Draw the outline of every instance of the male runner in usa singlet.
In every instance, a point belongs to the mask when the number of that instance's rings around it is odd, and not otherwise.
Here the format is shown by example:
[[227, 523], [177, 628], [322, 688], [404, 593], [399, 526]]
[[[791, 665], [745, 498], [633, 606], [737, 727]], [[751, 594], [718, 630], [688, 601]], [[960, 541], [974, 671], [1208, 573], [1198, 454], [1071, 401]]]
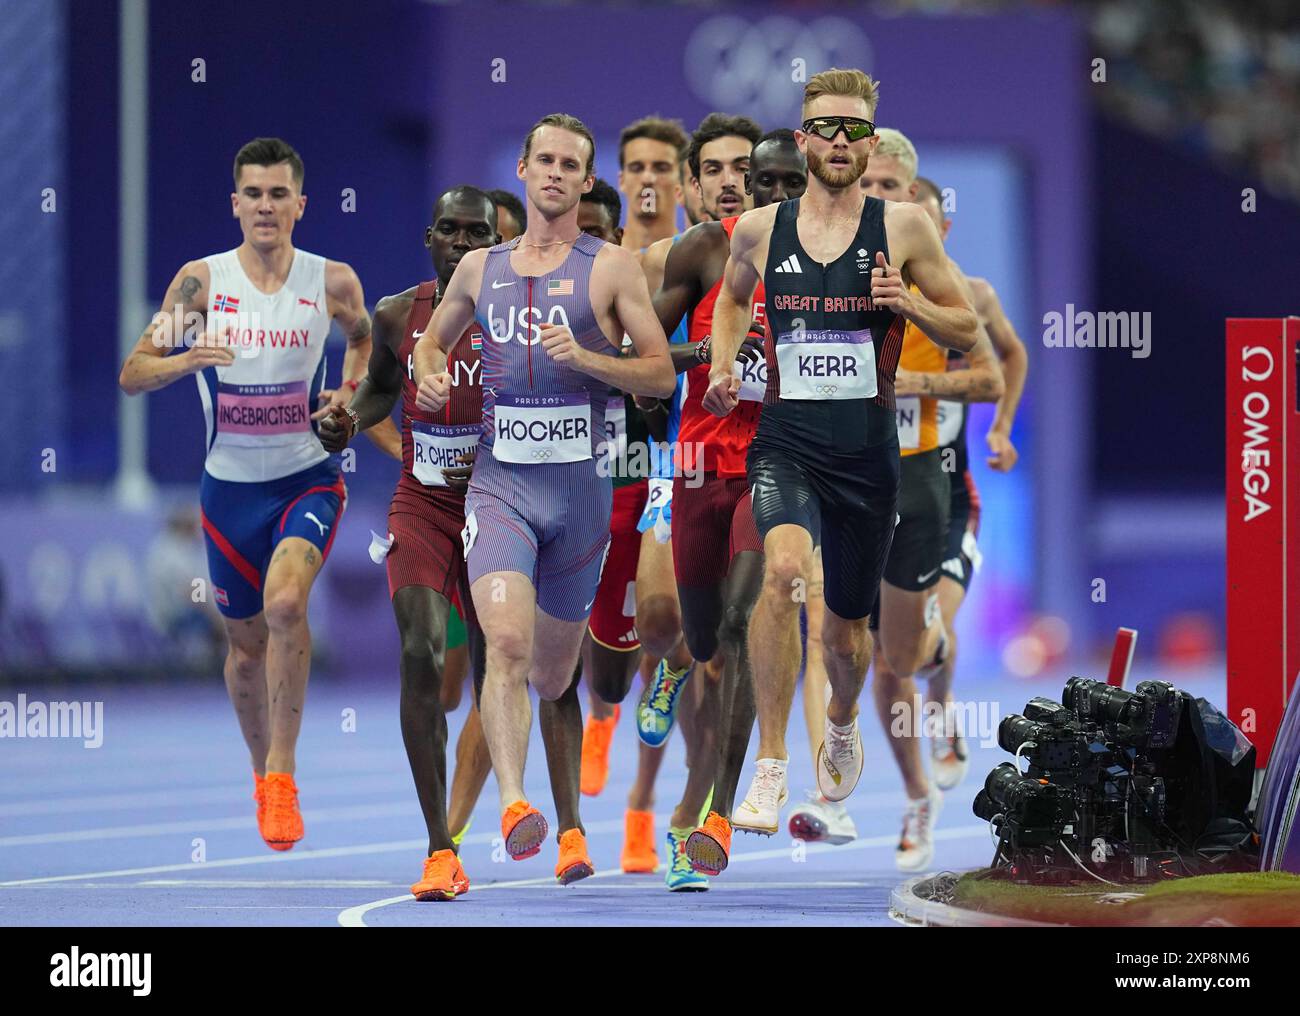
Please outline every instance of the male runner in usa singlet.
[[329, 406], [312, 415], [311, 408], [326, 385], [325, 341], [333, 318], [349, 337], [341, 385], [333, 391], [331, 405], [346, 403], [364, 373], [371, 346], [371, 327], [360, 282], [351, 266], [294, 248], [291, 233], [304, 212], [303, 163], [294, 149], [279, 138], [258, 138], [241, 148], [235, 159], [232, 209], [244, 238], [238, 248], [186, 263], [174, 277], [163, 305], [124, 364], [118, 383], [128, 395], [157, 390], [191, 373], [196, 379], [205, 415], [207, 454], [201, 489], [202, 518], [214, 599], [225, 620], [229, 643], [224, 678], [251, 756], [260, 833], [271, 848], [286, 851], [305, 835], [293, 776], [311, 655], [307, 598], [332, 544], [347, 494], [342, 477], [318, 438], [314, 422], [329, 411]]
[[[557, 699], [569, 689], [609, 541], [613, 488], [597, 468], [598, 446], [603, 442], [608, 388], [666, 398], [675, 381], [664, 337], [633, 254], [583, 233], [576, 224], [579, 198], [594, 185], [594, 140], [584, 123], [564, 113], [543, 117], [527, 134], [516, 172], [526, 189], [528, 228], [513, 243], [467, 254], [414, 352], [420, 410], [441, 411], [451, 395], [445, 371], [447, 356], [475, 317], [483, 329], [483, 430], [467, 498], [464, 541], [473, 601], [486, 642], [487, 661], [480, 709], [500, 792], [503, 840], [516, 860], [536, 853], [548, 833], [546, 820], [525, 798], [522, 779], [531, 718], [527, 687], [530, 682], [544, 699]], [[629, 335], [637, 356], [619, 356], [623, 333]], [[581, 829], [561, 830], [561, 852], [567, 839], [583, 841]]]

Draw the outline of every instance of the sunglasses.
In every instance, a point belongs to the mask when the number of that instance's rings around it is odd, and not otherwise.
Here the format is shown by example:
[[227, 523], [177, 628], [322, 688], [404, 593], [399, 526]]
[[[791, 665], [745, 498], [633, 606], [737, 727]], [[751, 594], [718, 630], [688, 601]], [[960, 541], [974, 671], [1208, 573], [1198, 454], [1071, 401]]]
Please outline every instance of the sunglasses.
[[802, 123], [804, 133], [813, 134], [828, 141], [833, 141], [842, 129], [849, 143], [874, 135], [876, 127], [871, 122], [860, 118], [843, 116], [827, 116], [808, 119]]

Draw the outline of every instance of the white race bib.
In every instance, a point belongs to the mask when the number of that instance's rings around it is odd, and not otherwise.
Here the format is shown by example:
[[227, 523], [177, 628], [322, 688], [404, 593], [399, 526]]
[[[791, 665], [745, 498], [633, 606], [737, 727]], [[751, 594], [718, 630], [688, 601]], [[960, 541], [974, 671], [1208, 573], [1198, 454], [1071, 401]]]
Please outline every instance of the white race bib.
[[959, 435], [962, 423], [964, 411], [964, 403], [945, 400], [940, 400], [937, 405], [938, 443], [942, 446], [947, 446], [956, 441]]
[[733, 373], [741, 382], [739, 393], [739, 400], [762, 402], [765, 396], [768, 382], [768, 373], [765, 358], [761, 357], [752, 362], [736, 361], [733, 365]]
[[898, 437], [900, 450], [916, 450], [920, 443], [921, 415], [922, 410], [920, 397], [914, 396], [904, 396], [896, 398], [896, 417]]
[[592, 459], [592, 439], [590, 399], [586, 392], [541, 395], [498, 395], [495, 402], [493, 455], [499, 461], [520, 464], [567, 463]]
[[877, 394], [876, 368], [873, 341], [869, 328], [855, 331], [824, 330], [781, 334], [777, 340], [777, 357], [780, 375], [780, 398], [801, 400], [874, 398]]
[[417, 480], [427, 486], [448, 487], [442, 469], [463, 465], [458, 460], [460, 455], [474, 450], [478, 443], [482, 430], [481, 424], [445, 425], [412, 421], [413, 454], [412, 471]]

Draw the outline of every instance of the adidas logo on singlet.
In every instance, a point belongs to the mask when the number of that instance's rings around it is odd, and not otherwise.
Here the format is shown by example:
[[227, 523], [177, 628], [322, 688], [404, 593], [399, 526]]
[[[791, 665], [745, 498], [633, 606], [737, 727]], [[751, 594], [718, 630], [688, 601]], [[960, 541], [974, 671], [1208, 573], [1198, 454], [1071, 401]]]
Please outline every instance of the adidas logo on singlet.
[[802, 273], [802, 269], [797, 260], [796, 256], [792, 254], [773, 270], [777, 273]]

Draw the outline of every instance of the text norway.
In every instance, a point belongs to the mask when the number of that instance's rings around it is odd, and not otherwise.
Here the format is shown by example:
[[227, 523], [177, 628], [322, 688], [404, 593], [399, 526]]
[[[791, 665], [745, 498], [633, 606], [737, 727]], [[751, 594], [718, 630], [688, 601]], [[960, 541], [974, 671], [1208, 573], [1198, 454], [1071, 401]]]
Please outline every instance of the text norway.
[[571, 440], [590, 436], [587, 420], [580, 418], [572, 418], [550, 421], [542, 421], [504, 420], [498, 417], [496, 421], [496, 433], [498, 438], [516, 441], [549, 442]]

